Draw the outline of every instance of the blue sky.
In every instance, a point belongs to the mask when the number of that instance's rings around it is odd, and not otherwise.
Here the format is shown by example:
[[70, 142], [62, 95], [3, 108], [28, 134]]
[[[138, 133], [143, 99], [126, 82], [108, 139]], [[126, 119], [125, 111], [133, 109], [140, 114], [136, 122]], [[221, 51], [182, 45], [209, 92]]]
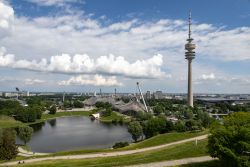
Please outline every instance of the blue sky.
[[213, 0], [207, 1], [191, 0], [187, 1], [181, 0], [108, 0], [102, 1], [95, 0], [0, 0], [0, 11], [0, 59], [3, 63], [0, 63], [0, 84], [2, 91], [12, 90], [18, 85], [22, 90], [37, 91], [98, 91], [100, 87], [107, 91], [112, 91], [115, 87], [122, 92], [134, 92], [135, 82], [140, 81], [144, 89], [153, 91], [162, 90], [169, 92], [186, 92], [187, 63], [184, 57], [184, 46], [187, 35], [187, 19], [189, 10], [192, 10], [194, 41], [197, 45], [196, 58], [193, 63], [194, 75], [194, 92], [201, 93], [250, 93], [250, 0], [244, 0]]
[[[250, 26], [250, 0], [237, 0], [239, 1], [231, 0], [209, 0], [211, 1], [205, 0], [206, 1], [192, 0], [187, 1], [181, 0], [146, 0], [106, 0], [102, 3], [98, 0], [86, 0], [77, 2], [71, 4], [73, 7], [86, 12], [88, 14], [93, 14], [94, 19], [105, 15], [110, 21], [120, 21], [123, 19], [128, 19], [132, 17], [138, 17], [142, 19], [151, 20], [166, 18], [173, 19], [186, 19], [188, 10], [191, 10], [195, 16], [195, 19], [200, 22], [206, 22], [217, 25], [225, 25], [229, 27]], [[25, 15], [31, 17], [35, 17], [42, 16], [59, 12], [63, 8], [55, 8], [55, 6], [45, 6], [41, 7], [36, 4], [28, 2], [24, 0], [11, 0], [17, 15]]]

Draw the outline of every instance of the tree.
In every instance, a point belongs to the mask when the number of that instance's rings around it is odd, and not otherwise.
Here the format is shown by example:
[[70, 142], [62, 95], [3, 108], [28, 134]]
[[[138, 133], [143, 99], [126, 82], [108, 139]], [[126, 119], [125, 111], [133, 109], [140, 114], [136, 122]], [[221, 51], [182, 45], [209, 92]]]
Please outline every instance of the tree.
[[52, 105], [49, 110], [49, 114], [56, 114], [57, 109], [56, 106], [57, 105]]
[[40, 106], [36, 105], [32, 106], [31, 108], [36, 114], [36, 119], [41, 119], [42, 113], [42, 108]]
[[143, 135], [143, 131], [142, 127], [138, 121], [132, 121], [134, 122], [130, 122], [128, 126], [128, 132], [131, 134], [134, 141], [137, 142], [138, 139]]
[[185, 110], [184, 113], [184, 117], [187, 119], [192, 119], [193, 117], [193, 115], [192, 108], [189, 108]]
[[163, 105], [159, 104], [157, 104], [153, 109], [154, 113], [158, 115], [164, 112], [165, 109]]
[[26, 146], [26, 143], [30, 140], [33, 133], [33, 128], [32, 128], [28, 126], [23, 126], [25, 127], [19, 127], [18, 130], [18, 135], [19, 137], [24, 143]]
[[76, 101], [73, 101], [73, 106], [77, 108], [82, 108], [84, 106], [82, 102], [78, 100], [74, 100]]
[[183, 121], [179, 121], [175, 124], [174, 129], [178, 132], [185, 132], [186, 131], [186, 127], [184, 122]]
[[197, 119], [201, 120], [202, 124], [202, 126], [206, 128], [209, 127], [209, 126], [212, 122], [213, 120], [209, 115], [207, 112], [203, 112], [202, 110], [197, 110]]
[[191, 120], [187, 120], [185, 124], [187, 130], [190, 131], [201, 130], [202, 128], [200, 120], [196, 121], [197, 120], [189, 119]]
[[0, 129], [0, 159], [5, 160], [10, 160], [16, 157], [18, 152], [16, 144], [15, 145], [16, 139], [16, 135], [14, 130], [12, 129]]
[[147, 139], [148, 138], [149, 138], [156, 135], [160, 133], [163, 133], [166, 127], [166, 120], [163, 119], [165, 118], [161, 118], [155, 117], [157, 118], [152, 118], [148, 120], [143, 122], [143, 132]]
[[211, 156], [219, 158], [225, 165], [226, 166], [249, 167], [250, 165], [250, 157], [249, 153], [250, 147], [250, 113], [244, 112], [237, 112], [239, 113], [234, 113], [229, 115], [225, 118], [224, 119], [223, 124], [217, 123], [219, 122], [214, 122], [211, 127], [210, 130], [211, 135], [209, 136], [208, 145], [208, 149]]
[[102, 112], [102, 116], [106, 117], [111, 115], [112, 113], [112, 109], [113, 108], [109, 107], [107, 108], [103, 111]]

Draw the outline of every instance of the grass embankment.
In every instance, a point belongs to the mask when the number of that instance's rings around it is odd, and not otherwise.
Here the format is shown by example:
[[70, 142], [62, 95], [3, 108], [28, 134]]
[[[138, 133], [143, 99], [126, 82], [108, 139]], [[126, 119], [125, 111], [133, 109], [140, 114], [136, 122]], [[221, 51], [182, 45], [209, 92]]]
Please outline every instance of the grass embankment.
[[23, 123], [19, 121], [17, 121], [13, 118], [8, 116], [0, 116], [0, 128], [10, 128], [19, 126], [23, 125]]
[[73, 155], [89, 153], [108, 152], [118, 151], [125, 150], [130, 150], [143, 148], [161, 145], [163, 144], [167, 144], [173, 142], [198, 136], [203, 135], [208, 133], [207, 131], [204, 131], [200, 132], [187, 132], [179, 133], [175, 132], [171, 133], [161, 134], [137, 143], [133, 143], [126, 147], [117, 149], [104, 149], [86, 150], [79, 150], [65, 151], [52, 154], [53, 156], [56, 155]]
[[116, 112], [114, 111], [113, 111], [110, 116], [103, 117], [103, 115], [100, 119], [101, 122], [110, 123], [116, 121], [114, 122], [118, 122], [122, 119], [123, 124], [124, 123], [126, 123], [130, 122], [131, 118], [130, 120], [130, 117]]
[[158, 135], [140, 142], [136, 143], [134, 143], [126, 147], [122, 148], [122, 150], [129, 150], [143, 148], [155, 146], [169, 143], [173, 142], [190, 138], [203, 135], [208, 133], [208, 131], [206, 129], [205, 131], [197, 132], [189, 132], [177, 133], [177, 132], [161, 134]]
[[68, 160], [64, 160], [46, 161], [23, 165], [19, 165], [17, 166], [44, 167], [63, 167], [67, 166], [76, 167], [83, 167], [81, 166], [88, 167], [88, 166], [95, 167], [105, 167], [116, 166], [131, 165], [143, 163], [157, 162], [161, 161], [168, 160], [180, 159], [190, 157], [195, 157], [207, 155], [207, 147], [206, 149], [207, 140], [201, 140], [203, 141], [199, 141], [197, 147], [194, 142], [190, 142], [183, 144], [181, 144], [157, 150], [149, 151], [141, 153], [134, 154], [121, 156], [112, 157], [98, 158], [86, 159]]

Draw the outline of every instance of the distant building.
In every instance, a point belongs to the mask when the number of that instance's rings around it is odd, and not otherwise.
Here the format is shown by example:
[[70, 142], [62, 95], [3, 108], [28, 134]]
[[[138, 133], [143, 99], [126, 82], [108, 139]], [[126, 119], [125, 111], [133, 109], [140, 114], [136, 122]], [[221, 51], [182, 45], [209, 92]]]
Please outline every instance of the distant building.
[[17, 97], [18, 95], [18, 93], [16, 92], [4, 92], [3, 95], [3, 97]]
[[146, 98], [147, 100], [151, 99], [151, 93], [152, 92], [148, 91], [146, 93]]
[[163, 99], [163, 95], [162, 91], [157, 91], [152, 95], [154, 95], [154, 99]]
[[30, 95], [29, 91], [25, 91], [21, 94], [23, 94], [23, 96], [28, 96], [26, 97], [30, 96]]

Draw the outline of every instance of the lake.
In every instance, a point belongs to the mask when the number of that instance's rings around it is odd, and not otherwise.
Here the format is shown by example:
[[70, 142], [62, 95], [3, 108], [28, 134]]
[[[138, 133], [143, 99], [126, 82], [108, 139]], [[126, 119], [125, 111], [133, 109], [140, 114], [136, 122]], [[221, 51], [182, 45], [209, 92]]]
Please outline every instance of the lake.
[[[42, 123], [31, 125], [34, 130], [31, 140], [27, 144], [33, 152], [38, 152], [51, 153], [61, 151], [73, 150], [82, 149], [92, 149], [109, 148], [113, 146], [117, 142], [125, 141], [130, 142], [132, 141], [131, 135], [127, 131], [127, 127], [124, 125], [116, 125], [112, 124], [102, 123], [97, 120], [93, 121], [88, 117], [76, 116], [71, 117], [62, 117], [47, 121]], [[23, 144], [23, 142], [17, 137], [17, 144]]]

